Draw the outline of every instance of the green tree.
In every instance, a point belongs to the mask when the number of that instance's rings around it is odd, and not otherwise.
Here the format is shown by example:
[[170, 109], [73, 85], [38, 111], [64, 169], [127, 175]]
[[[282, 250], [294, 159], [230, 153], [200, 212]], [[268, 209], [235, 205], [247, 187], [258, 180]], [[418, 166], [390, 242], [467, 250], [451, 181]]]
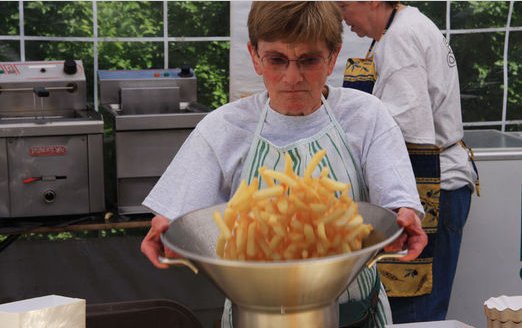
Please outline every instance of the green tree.
[[[459, 72], [463, 118], [464, 122], [498, 121], [502, 120], [502, 113], [504, 86], [503, 76], [505, 32], [475, 32], [474, 33], [450, 34], [450, 44], [456, 56]], [[451, 1], [450, 6], [450, 13], [451, 29], [502, 28], [506, 26], [510, 1]], [[522, 120], [522, 82], [519, 77], [522, 69], [522, 32], [512, 31], [509, 38], [508, 69], [508, 93], [507, 120]], [[445, 20], [446, 2], [407, 1], [407, 4], [418, 7], [425, 14], [432, 19], [441, 30], [447, 29]], [[522, 26], [522, 3], [515, 2], [511, 22], [512, 26]], [[519, 129], [518, 125], [508, 129]], [[489, 126], [495, 128], [499, 126]]]
[[[0, 4], [0, 35], [19, 35], [19, 27], [18, 23], [19, 19], [18, 2], [16, 1], [2, 1]], [[19, 61], [20, 59], [19, 41], [12, 41], [4, 40], [0, 42], [0, 61]]]
[[0, 16], [0, 35], [19, 35], [19, 29], [18, 22], [19, 20], [18, 1], [2, 1], [0, 4], [0, 13], [2, 13]]
[[[213, 41], [209, 42], [175, 42], [170, 44], [169, 51], [169, 66], [178, 67], [182, 64], [187, 64], [195, 69], [198, 80], [198, 100], [212, 108], [216, 108], [228, 101], [229, 85], [229, 66], [228, 62], [230, 46], [229, 42], [223, 41]], [[169, 4], [168, 14], [169, 28], [169, 36], [176, 37], [209, 36], [230, 36], [230, 22], [229, 17], [230, 5], [229, 1], [176, 1]]]
[[[505, 32], [485, 32], [451, 36], [451, 43], [454, 49], [459, 67], [461, 83], [463, 114], [465, 121], [498, 121], [502, 119], [502, 108], [504, 88], [504, 82], [503, 77]], [[451, 11], [452, 28], [465, 29], [486, 28], [497, 27], [501, 28], [506, 27], [509, 7], [509, 1], [467, 1], [465, 2], [451, 2]], [[519, 79], [515, 78], [520, 70], [522, 63], [519, 55], [521, 48], [520, 38], [512, 37], [517, 32], [511, 32], [508, 59], [508, 98], [507, 119], [518, 119], [522, 118], [520, 103], [522, 92], [522, 83]], [[521, 11], [514, 10], [511, 22], [520, 22]]]

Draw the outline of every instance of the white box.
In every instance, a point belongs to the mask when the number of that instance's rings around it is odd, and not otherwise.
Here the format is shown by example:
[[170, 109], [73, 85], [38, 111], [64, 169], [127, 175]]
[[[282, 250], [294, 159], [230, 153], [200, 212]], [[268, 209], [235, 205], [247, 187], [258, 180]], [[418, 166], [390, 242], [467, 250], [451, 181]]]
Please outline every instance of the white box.
[[84, 299], [72, 298], [55, 295], [50, 295], [46, 296], [34, 298], [8, 303], [0, 304], [0, 328], [86, 328], [86, 303]]

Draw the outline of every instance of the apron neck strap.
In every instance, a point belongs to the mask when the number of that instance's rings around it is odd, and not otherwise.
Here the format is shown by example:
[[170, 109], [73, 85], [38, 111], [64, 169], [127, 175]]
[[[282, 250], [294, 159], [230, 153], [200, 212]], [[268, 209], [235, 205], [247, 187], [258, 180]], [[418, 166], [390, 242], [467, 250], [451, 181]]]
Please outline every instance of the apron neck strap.
[[[384, 35], [389, 28], [394, 19], [395, 16], [397, 11], [397, 7], [394, 7], [390, 16], [388, 20], [384, 30], [382, 34], [384, 37]], [[366, 57], [366, 59], [370, 58], [374, 46], [376, 42], [376, 41], [374, 38], [368, 50]]]
[[325, 110], [329, 117], [331, 121], [335, 121], [333, 114], [326, 98], [322, 93], [321, 96], [321, 100], [324, 106], [325, 106]]
[[259, 121], [258, 121], [255, 133], [255, 136], [259, 136], [261, 133], [261, 131], [267, 116], [269, 106], [270, 98], [267, 92], [267, 99], [260, 115]]

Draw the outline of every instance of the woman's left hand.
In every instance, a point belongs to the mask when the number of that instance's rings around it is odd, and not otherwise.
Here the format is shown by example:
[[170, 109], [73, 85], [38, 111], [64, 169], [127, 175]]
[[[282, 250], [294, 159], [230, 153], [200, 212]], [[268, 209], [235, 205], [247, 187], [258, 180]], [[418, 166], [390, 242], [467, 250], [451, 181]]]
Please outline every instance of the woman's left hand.
[[427, 235], [422, 228], [421, 221], [414, 210], [410, 208], [401, 208], [398, 210], [397, 223], [404, 228], [404, 232], [393, 242], [384, 248], [386, 252], [395, 252], [400, 251], [407, 247], [408, 254], [398, 259], [401, 261], [410, 261], [416, 259], [421, 253], [424, 248], [428, 243], [428, 239]]

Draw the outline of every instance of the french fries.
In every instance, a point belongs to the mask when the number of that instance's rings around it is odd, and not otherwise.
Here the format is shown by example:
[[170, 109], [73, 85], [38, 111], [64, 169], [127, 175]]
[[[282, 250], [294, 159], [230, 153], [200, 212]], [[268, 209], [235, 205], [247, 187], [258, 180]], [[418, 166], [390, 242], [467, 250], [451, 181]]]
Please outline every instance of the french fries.
[[326, 167], [322, 169], [318, 177], [312, 177], [313, 172], [326, 154], [325, 149], [316, 153], [305, 170], [303, 178], [298, 176], [292, 171], [292, 158], [286, 153], [284, 172], [273, 171], [261, 166], [259, 176], [266, 184], [266, 188], [259, 189], [260, 181], [255, 177], [250, 185], [243, 180], [222, 214], [216, 211], [213, 217], [221, 233], [217, 241], [216, 252], [220, 258], [235, 260], [264, 261], [277, 261], [314, 258], [354, 251], [362, 248], [362, 240], [372, 232], [373, 228], [370, 224], [363, 224], [363, 218], [358, 213], [357, 203], [352, 200], [348, 193], [350, 185], [328, 178], [329, 172]]

